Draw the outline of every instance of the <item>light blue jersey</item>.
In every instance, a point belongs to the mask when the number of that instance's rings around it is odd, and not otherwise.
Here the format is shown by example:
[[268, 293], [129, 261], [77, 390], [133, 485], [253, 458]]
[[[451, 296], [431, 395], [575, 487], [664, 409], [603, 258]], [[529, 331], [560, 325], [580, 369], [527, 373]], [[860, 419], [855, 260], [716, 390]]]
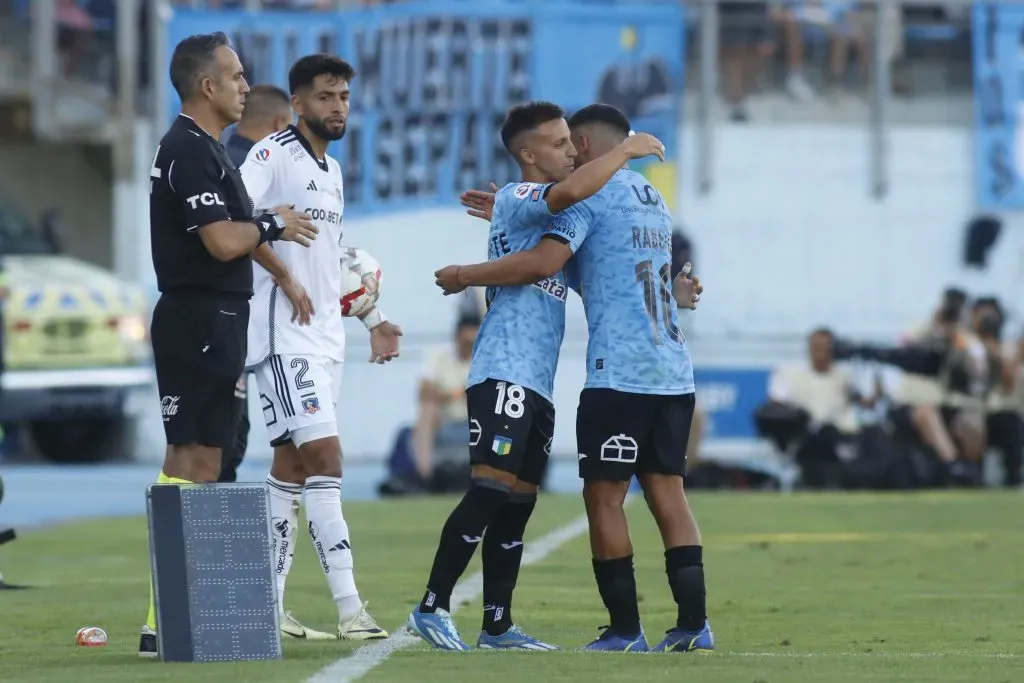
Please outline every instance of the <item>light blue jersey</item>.
[[[529, 286], [513, 287], [488, 287], [486, 295], [488, 309], [477, 337], [467, 386], [478, 384], [488, 379], [504, 380], [533, 390], [547, 400], [552, 401], [554, 377], [565, 326], [565, 303], [568, 290], [564, 274], [559, 273], [552, 277]], [[537, 244], [546, 226], [553, 218], [544, 198], [549, 186], [535, 183], [513, 183], [502, 188], [496, 193], [489, 235], [488, 260], [494, 260], [511, 253], [529, 250]]]
[[550, 222], [545, 233], [563, 238], [572, 248], [589, 329], [587, 360], [588, 368], [585, 388], [607, 388], [624, 392], [667, 395], [691, 393], [695, 390], [690, 354], [681, 330], [671, 282], [671, 239], [674, 222], [659, 193], [638, 173], [622, 169], [596, 195], [562, 212]]

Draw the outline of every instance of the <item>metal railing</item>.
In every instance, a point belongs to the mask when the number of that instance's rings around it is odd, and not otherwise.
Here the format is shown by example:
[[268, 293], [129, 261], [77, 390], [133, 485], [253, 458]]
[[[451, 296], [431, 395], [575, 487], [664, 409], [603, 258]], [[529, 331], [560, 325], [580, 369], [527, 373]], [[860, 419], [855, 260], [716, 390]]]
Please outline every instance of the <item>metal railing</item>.
[[[794, 102], [826, 101], [842, 105], [844, 95], [864, 96], [871, 84], [875, 53], [889, 68], [893, 88], [887, 94], [896, 99], [969, 97], [971, 89], [971, 28], [970, 15], [914, 5], [900, 7], [891, 3], [842, 3], [848, 7], [826, 11], [809, 11], [780, 7], [766, 11], [718, 8], [708, 17], [707, 4], [693, 4], [688, 61], [691, 88], [698, 91], [702, 69], [716, 67], [722, 77], [723, 96], [729, 98], [752, 93], [760, 95], [785, 95]], [[700, 44], [709, 31], [717, 34], [718, 54], [701, 55]], [[844, 116], [834, 107], [811, 113], [819, 117]], [[907, 116], [928, 116], [918, 108]], [[738, 94], [737, 80], [747, 80]], [[939, 113], [943, 121], [949, 120], [949, 113]]]
[[[869, 126], [874, 144], [872, 186], [882, 193], [886, 185], [883, 132], [887, 126], [906, 123], [949, 123], [968, 126], [972, 115], [972, 64], [970, 3], [920, 2], [719, 2], [715, 0], [687, 0], [685, 118], [698, 123], [702, 187], [711, 187], [711, 127], [726, 121], [788, 122], [795, 121], [844, 122]], [[368, 4], [363, 0], [176, 0], [125, 0], [112, 4], [117, 16], [101, 16], [62, 0], [0, 0], [0, 92], [9, 96], [20, 91], [33, 97], [36, 131], [50, 137], [116, 138], [125, 120], [166, 111], [165, 21], [173, 7], [236, 7], [254, 11], [286, 7], [337, 11]], [[546, 0], [582, 4], [661, 4], [674, 0]], [[539, 0], [504, 0], [509, 5], [531, 4]], [[500, 4], [502, 0], [474, 0], [478, 3]]]

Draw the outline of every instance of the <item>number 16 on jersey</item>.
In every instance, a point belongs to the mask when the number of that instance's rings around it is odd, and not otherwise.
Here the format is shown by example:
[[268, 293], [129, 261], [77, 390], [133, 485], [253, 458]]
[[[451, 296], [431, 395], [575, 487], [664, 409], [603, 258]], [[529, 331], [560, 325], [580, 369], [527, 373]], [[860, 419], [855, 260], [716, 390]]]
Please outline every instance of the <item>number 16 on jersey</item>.
[[635, 267], [636, 281], [642, 285], [645, 308], [649, 319], [655, 344], [659, 345], [663, 343], [662, 334], [662, 324], [671, 339], [679, 343], [683, 343], [685, 338], [682, 332], [675, 324], [671, 315], [676, 305], [672, 294], [671, 267], [669, 263], [664, 263], [656, 273], [653, 260], [645, 260], [637, 263]]

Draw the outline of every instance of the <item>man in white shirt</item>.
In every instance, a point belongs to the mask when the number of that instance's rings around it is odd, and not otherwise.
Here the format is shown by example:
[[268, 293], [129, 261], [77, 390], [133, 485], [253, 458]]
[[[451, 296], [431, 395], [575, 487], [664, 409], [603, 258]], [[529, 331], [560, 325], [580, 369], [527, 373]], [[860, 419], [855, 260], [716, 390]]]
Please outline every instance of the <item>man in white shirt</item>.
[[473, 348], [480, 325], [480, 319], [471, 315], [462, 315], [456, 326], [454, 342], [428, 350], [421, 373], [417, 419], [413, 431], [413, 440], [415, 464], [421, 479], [425, 482], [429, 480], [434, 466], [434, 450], [440, 435], [446, 436], [450, 433], [457, 438], [463, 453], [468, 435], [466, 431], [468, 417], [465, 399], [466, 386], [472, 360]]
[[825, 329], [817, 329], [810, 334], [808, 345], [810, 362], [783, 365], [773, 372], [769, 382], [768, 393], [772, 400], [793, 405], [806, 410], [815, 425], [833, 425], [842, 433], [850, 434], [856, 432], [859, 426], [851, 397], [852, 381], [847, 370], [834, 365], [832, 333]]
[[804, 485], [810, 488], [831, 488], [841, 485], [841, 475], [839, 450], [842, 443], [860, 429], [855, 405], [852, 379], [847, 370], [836, 366], [834, 360], [834, 337], [829, 330], [823, 328], [812, 331], [808, 341], [809, 362], [783, 365], [774, 371], [769, 381], [768, 394], [772, 401], [801, 409], [810, 418], [807, 430], [802, 436], [796, 459], [801, 471]]
[[[314, 312], [307, 326], [299, 324], [275, 279], [264, 269], [254, 265], [254, 289], [248, 333], [247, 367], [254, 369], [274, 457], [268, 483], [282, 632], [299, 639], [334, 639], [334, 635], [305, 628], [282, 609], [285, 584], [292, 560], [300, 499], [304, 497], [309, 532], [339, 612], [338, 638], [354, 640], [386, 639], [387, 635], [367, 612], [355, 585], [351, 539], [341, 506], [341, 452], [335, 408], [340, 388], [346, 338], [340, 309], [342, 234], [344, 204], [342, 175], [338, 162], [325, 154], [328, 144], [343, 137], [349, 108], [349, 85], [355, 69], [335, 55], [317, 54], [298, 59], [288, 75], [292, 106], [299, 122], [254, 144], [241, 171], [255, 207], [289, 204], [303, 207], [320, 231], [310, 249], [272, 249], [294, 277], [308, 290]], [[371, 362], [382, 363], [398, 355], [400, 329], [374, 308], [361, 320], [371, 332]]]

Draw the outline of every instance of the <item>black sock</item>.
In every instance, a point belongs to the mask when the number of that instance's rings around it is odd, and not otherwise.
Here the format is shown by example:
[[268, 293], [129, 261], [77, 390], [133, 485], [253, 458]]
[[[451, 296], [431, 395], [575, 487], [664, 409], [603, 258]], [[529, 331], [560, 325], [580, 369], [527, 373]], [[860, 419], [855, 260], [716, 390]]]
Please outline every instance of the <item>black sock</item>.
[[593, 560], [594, 571], [601, 597], [609, 613], [612, 631], [623, 637], [631, 637], [639, 635], [641, 629], [633, 564], [633, 554], [625, 557], [606, 560]]
[[678, 608], [677, 627], [688, 632], [696, 632], [703, 629], [707, 618], [706, 609], [706, 593], [701, 546], [679, 546], [665, 550], [666, 571], [670, 588]]
[[482, 628], [491, 635], [503, 635], [512, 626], [511, 603], [522, 560], [524, 531], [536, 505], [537, 498], [535, 494], [519, 494], [513, 493], [496, 515], [487, 529], [482, 549], [483, 571], [483, 595], [484, 611]]
[[484, 534], [486, 528], [496, 512], [508, 498], [509, 491], [475, 481], [448, 518], [443, 528], [423, 600], [420, 605], [420, 612], [432, 613], [439, 609], [450, 611], [450, 598], [455, 585], [464, 572]]

